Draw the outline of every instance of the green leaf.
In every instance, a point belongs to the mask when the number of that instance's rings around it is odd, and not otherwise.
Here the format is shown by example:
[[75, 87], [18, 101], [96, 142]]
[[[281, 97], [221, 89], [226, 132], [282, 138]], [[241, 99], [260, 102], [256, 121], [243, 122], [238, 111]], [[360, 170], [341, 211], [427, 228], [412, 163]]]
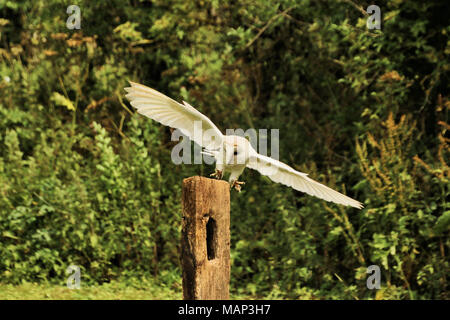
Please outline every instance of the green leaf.
[[69, 99], [57, 92], [53, 92], [52, 96], [51, 97], [51, 101], [60, 106], [65, 106], [68, 110], [73, 111], [75, 111], [75, 107], [71, 100]]
[[14, 234], [9, 231], [3, 231], [2, 236], [6, 238], [9, 238], [18, 240], [19, 238], [14, 235]]
[[96, 234], [94, 233], [93, 232], [90, 236], [90, 240], [93, 247], [96, 247], [98, 243], [98, 238]]
[[434, 232], [439, 235], [446, 231], [450, 229], [450, 211], [445, 211], [438, 219], [435, 224], [433, 228]]

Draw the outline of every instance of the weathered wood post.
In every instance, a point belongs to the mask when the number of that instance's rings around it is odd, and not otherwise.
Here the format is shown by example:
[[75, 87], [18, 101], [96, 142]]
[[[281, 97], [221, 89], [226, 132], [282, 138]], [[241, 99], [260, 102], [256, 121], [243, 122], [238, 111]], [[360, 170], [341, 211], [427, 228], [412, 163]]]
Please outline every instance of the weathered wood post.
[[230, 187], [226, 181], [195, 176], [183, 180], [182, 201], [183, 218], [181, 248], [181, 259], [183, 279], [183, 296], [185, 300], [200, 300], [229, 299], [230, 263]]

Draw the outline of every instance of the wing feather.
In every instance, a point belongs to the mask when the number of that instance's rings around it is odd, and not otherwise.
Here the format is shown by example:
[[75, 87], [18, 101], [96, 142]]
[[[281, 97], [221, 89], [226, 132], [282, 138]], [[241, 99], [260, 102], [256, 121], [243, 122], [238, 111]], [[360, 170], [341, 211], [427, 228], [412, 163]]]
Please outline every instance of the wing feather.
[[[130, 81], [131, 87], [124, 88], [127, 92], [126, 97], [132, 106], [137, 109], [137, 112], [154, 120], [164, 125], [174, 128], [179, 129], [182, 133], [201, 146], [210, 149], [215, 149], [222, 145], [223, 135], [210, 119], [191, 106], [187, 103], [181, 104], [159, 92], [146, 86], [136, 83]], [[206, 131], [212, 129], [215, 135], [202, 134]], [[200, 132], [195, 136], [196, 129]]]
[[251, 157], [247, 167], [256, 170], [262, 174], [268, 176], [272, 181], [286, 185], [294, 189], [325, 200], [340, 204], [354, 207], [360, 209], [364, 206], [359, 202], [328, 187], [308, 177], [307, 174], [297, 171], [291, 167], [275, 159], [258, 154]]

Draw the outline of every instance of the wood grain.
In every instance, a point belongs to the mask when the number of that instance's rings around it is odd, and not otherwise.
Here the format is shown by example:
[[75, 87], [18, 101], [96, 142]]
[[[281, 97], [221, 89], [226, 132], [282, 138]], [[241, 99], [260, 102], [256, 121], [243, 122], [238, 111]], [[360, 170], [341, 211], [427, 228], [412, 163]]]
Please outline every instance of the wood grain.
[[185, 300], [200, 300], [229, 299], [230, 263], [230, 185], [225, 181], [195, 176], [183, 180], [182, 203], [183, 216], [181, 248], [181, 261], [183, 272], [183, 295]]

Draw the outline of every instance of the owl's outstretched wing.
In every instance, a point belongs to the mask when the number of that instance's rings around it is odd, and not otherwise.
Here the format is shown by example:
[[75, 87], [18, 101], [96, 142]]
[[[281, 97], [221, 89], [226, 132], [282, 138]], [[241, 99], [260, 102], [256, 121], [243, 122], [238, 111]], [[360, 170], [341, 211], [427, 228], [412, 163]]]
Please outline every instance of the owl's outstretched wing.
[[354, 207], [359, 209], [363, 208], [363, 204], [328, 187], [308, 177], [306, 173], [299, 172], [284, 163], [269, 157], [258, 154], [251, 155], [251, 157], [247, 167], [256, 170], [262, 174], [267, 176], [275, 182], [283, 184], [293, 188], [294, 189], [325, 200], [344, 205]]
[[218, 148], [222, 145], [223, 135], [210, 119], [191, 106], [186, 101], [181, 104], [159, 92], [146, 86], [129, 81], [131, 86], [124, 89], [128, 92], [125, 97], [129, 100], [131, 105], [136, 108], [138, 113], [142, 114], [164, 125], [178, 129], [186, 136], [201, 146], [210, 149], [214, 149]]

